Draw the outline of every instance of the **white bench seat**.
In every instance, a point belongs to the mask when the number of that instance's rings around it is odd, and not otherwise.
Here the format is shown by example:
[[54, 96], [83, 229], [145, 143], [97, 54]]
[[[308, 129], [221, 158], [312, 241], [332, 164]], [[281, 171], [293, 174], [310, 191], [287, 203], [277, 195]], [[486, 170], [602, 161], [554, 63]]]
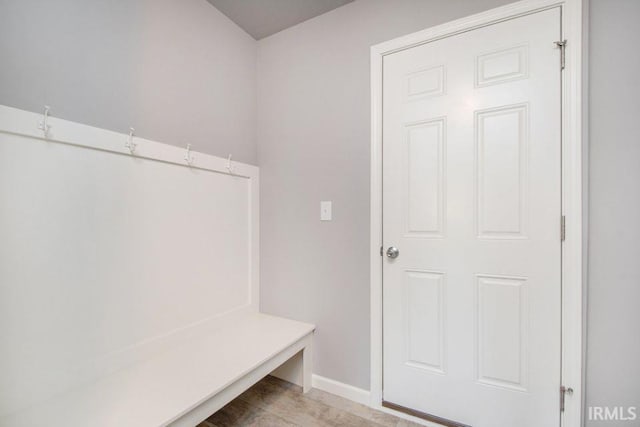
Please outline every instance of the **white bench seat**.
[[73, 427], [88, 427], [115, 426], [120, 427], [193, 426], [205, 419], [284, 362], [302, 350], [303, 356], [304, 390], [309, 390], [311, 373], [311, 348], [313, 325], [258, 313], [249, 313], [235, 320], [229, 325], [217, 328], [183, 342], [178, 346], [83, 386], [25, 410], [0, 418], [0, 426], [22, 427], [39, 425]]

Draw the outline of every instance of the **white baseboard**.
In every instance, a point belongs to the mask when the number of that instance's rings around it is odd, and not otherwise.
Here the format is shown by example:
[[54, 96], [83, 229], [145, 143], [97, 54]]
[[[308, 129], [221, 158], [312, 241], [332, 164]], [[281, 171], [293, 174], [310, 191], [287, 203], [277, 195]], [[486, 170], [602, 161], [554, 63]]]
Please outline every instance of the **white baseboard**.
[[378, 405], [372, 405], [370, 391], [362, 389], [334, 380], [314, 374], [312, 376], [312, 387], [367, 406], [371, 408], [397, 417], [421, 425], [428, 427], [439, 427], [439, 424], [435, 424], [413, 416]]
[[370, 404], [370, 392], [366, 390], [362, 389], [340, 382], [314, 374], [312, 376], [312, 387], [328, 393], [330, 393], [361, 404], [369, 406]]

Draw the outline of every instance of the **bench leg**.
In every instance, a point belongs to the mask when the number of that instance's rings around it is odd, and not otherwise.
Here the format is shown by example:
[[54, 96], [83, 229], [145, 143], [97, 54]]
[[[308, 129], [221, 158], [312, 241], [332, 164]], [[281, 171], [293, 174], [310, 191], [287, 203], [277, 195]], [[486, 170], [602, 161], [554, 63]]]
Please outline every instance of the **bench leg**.
[[306, 393], [311, 390], [312, 386], [312, 354], [313, 350], [312, 345], [312, 340], [309, 338], [308, 343], [303, 350], [303, 393]]

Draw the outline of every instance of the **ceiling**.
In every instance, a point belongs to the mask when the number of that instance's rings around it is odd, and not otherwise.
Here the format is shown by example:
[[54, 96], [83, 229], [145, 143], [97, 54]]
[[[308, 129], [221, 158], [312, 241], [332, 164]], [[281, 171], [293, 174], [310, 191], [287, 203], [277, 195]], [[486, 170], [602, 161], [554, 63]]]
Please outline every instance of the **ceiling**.
[[254, 39], [258, 40], [344, 5], [354, 0], [206, 0], [251, 35]]

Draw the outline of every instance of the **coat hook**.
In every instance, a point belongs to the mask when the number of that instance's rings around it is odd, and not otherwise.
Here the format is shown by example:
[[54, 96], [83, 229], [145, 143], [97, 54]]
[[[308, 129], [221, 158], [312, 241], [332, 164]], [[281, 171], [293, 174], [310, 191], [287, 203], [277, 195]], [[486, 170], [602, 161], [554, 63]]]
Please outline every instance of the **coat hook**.
[[131, 126], [130, 129], [128, 139], [126, 143], [125, 142], [125, 147], [128, 148], [131, 154], [134, 154], [137, 145], [133, 140], [135, 129]]
[[48, 133], [51, 127], [48, 123], [50, 109], [49, 105], [44, 107], [43, 120], [38, 124], [38, 129], [42, 130], [45, 138], [48, 136]]
[[195, 157], [191, 152], [191, 144], [187, 144], [187, 147], [184, 159], [187, 163], [189, 166], [193, 165], [195, 158]]
[[229, 173], [233, 173], [233, 170], [231, 162], [232, 160], [232, 156], [230, 153], [227, 160], [226, 170], [227, 169]]

